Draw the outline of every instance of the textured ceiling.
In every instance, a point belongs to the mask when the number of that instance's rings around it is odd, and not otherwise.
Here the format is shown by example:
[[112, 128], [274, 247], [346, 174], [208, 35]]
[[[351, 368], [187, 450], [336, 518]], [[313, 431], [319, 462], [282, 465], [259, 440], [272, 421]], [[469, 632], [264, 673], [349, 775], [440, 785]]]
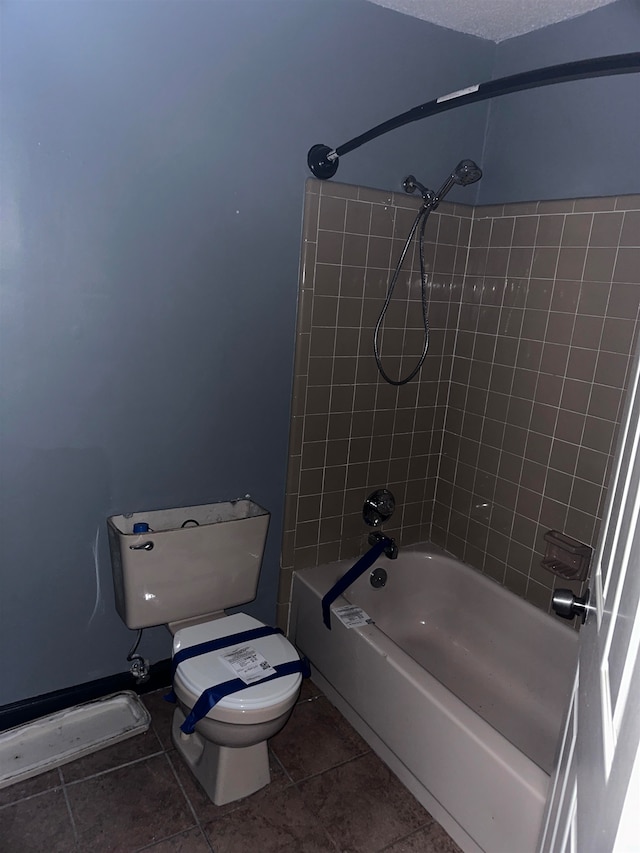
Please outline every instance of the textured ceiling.
[[498, 42], [577, 16], [616, 0], [369, 0], [379, 5], [455, 30]]

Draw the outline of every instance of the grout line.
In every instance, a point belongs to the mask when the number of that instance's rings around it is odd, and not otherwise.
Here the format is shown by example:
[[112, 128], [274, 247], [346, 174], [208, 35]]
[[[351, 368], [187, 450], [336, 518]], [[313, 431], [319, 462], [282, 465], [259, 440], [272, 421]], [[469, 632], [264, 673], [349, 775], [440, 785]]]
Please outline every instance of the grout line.
[[[171, 761], [167, 752], [165, 752], [165, 758], [176, 781], [178, 786], [181, 791], [194, 818], [195, 824], [199, 829], [207, 844], [209, 849], [213, 851], [213, 847], [196, 811], [180, 779], [172, 761]], [[175, 837], [193, 827], [189, 827], [171, 837]], [[187, 767], [187, 772], [191, 772]]]
[[78, 828], [76, 825], [76, 821], [73, 815], [73, 810], [69, 801], [69, 795], [67, 791], [66, 785], [62, 785], [62, 793], [64, 800], [67, 805], [67, 811], [69, 815], [69, 819], [71, 822], [71, 828], [73, 831], [73, 838], [77, 845], [80, 841], [80, 838], [78, 834]]
[[[549, 297], [549, 307], [544, 309], [546, 313], [545, 327], [542, 336], [542, 346], [540, 362], [537, 367], [535, 383], [533, 389], [531, 410], [526, 428], [525, 451], [529, 436], [534, 431], [530, 429], [533, 416], [533, 411], [536, 404], [536, 397], [540, 383], [542, 362], [551, 314], [551, 307], [557, 279], [557, 272], [562, 244], [562, 237], [566, 228], [567, 214], [561, 214], [563, 218], [559, 239], [559, 245]], [[540, 494], [542, 498], [535, 519], [531, 519], [539, 528], [541, 524], [540, 520], [550, 466], [547, 462], [544, 479]], [[572, 328], [568, 346], [567, 359], [564, 367], [562, 379], [561, 395], [564, 389], [570, 352], [570, 347], [577, 315], [577, 304], [576, 311], [573, 316]], [[526, 571], [526, 582], [524, 592], [525, 599], [529, 589], [529, 585], [531, 581], [531, 573], [535, 550], [531, 547], [531, 556]], [[551, 441], [550, 452], [555, 438], [560, 409], [560, 398], [556, 410], [553, 431], [550, 437]], [[515, 505], [517, 506], [522, 488], [526, 488], [522, 482], [522, 469], [517, 488]], [[517, 512], [515, 512], [509, 537], [513, 542], [513, 529]], [[582, 273], [586, 262], [586, 254], [583, 262]], [[563, 527], [566, 527], [566, 514]], [[538, 225], [538, 231], [540, 226], [540, 219]]]
[[[353, 437], [353, 417], [355, 410], [356, 389], [358, 385], [357, 379], [363, 329], [362, 319], [364, 314], [364, 309], [366, 294], [366, 272], [368, 268], [368, 262], [371, 240], [371, 234], [374, 204], [368, 202], [368, 220], [366, 234], [366, 246], [365, 263], [363, 274], [363, 290], [360, 297], [360, 306], [359, 325], [357, 331], [357, 341], [355, 345], [355, 375], [353, 383], [353, 393], [351, 401], [351, 416], [347, 441], [347, 456], [345, 464], [345, 479], [342, 497], [339, 556], [342, 557], [342, 544], [344, 536], [345, 507], [347, 491], [347, 481], [351, 459]], [[347, 298], [342, 295], [343, 286], [342, 269], [339, 284], [339, 298]], [[369, 447], [369, 453], [366, 465], [370, 464], [371, 449]]]
[[424, 829], [434, 825], [441, 827], [443, 838], [443, 844], [445, 839], [455, 843], [437, 821], [433, 818], [429, 812], [425, 808], [425, 812], [429, 819], [417, 827], [412, 829], [409, 833], [397, 837], [380, 849], [379, 853], [385, 853], [385, 851], [391, 850], [398, 844], [409, 841], [423, 831]]
[[66, 784], [65, 784], [60, 767], [58, 768], [59, 775], [62, 785], [62, 790], [70, 820], [74, 837], [76, 844], [79, 844], [79, 836], [75, 819], [69, 798]]
[[[291, 785], [295, 786], [295, 781], [292, 777], [282, 761], [278, 756], [274, 750], [269, 746], [268, 751], [271, 758], [276, 762]], [[289, 785], [285, 787], [290, 787]]]
[[299, 785], [303, 784], [311, 780], [319, 777], [352, 763], [360, 760], [371, 754], [383, 763], [369, 746], [367, 749], [357, 755], [317, 772], [309, 775], [297, 780], [292, 780], [295, 787], [299, 790]]
[[318, 699], [325, 698], [322, 694], [318, 694], [304, 699], [299, 699], [294, 707], [298, 705], [302, 705], [311, 703], [317, 701]]
[[[149, 844], [136, 849], [133, 853], [144, 853], [144, 851], [152, 850], [159, 845], [177, 838], [186, 833], [196, 828], [196, 824], [195, 826], [188, 827], [161, 839], [156, 839]], [[215, 853], [204, 830], [199, 825], [197, 826], [204, 838], [205, 842], [210, 850]]]
[[[19, 803], [28, 801], [49, 793], [60, 790], [64, 787], [64, 783], [60, 782], [60, 783], [41, 791], [21, 797], [6, 803], [0, 805], [0, 812], [1, 812]], [[8, 790], [12, 787], [11, 785], [1, 790]], [[38, 777], [30, 777], [34, 779]], [[20, 784], [19, 782], [14, 784]]]
[[71, 787], [93, 779], [99, 778], [122, 769], [139, 764], [151, 758], [155, 758], [165, 754], [166, 751], [163, 748], [157, 751], [133, 760], [121, 763], [114, 767], [76, 779], [62, 782], [64, 786]]
[[[449, 374], [446, 378], [446, 399], [444, 403], [444, 414], [443, 423], [440, 432], [440, 442], [438, 452], [438, 457], [433, 496], [433, 506], [429, 525], [431, 534], [433, 530], [433, 517], [436, 509], [437, 499], [440, 484], [443, 479], [441, 475], [442, 453], [447, 424], [447, 418], [451, 396], [451, 388], [453, 380], [453, 372], [458, 346], [458, 337], [460, 329], [460, 315], [462, 310], [464, 291], [464, 285], [468, 272], [469, 256], [473, 234], [475, 219], [475, 213], [471, 213], [469, 231], [464, 268], [461, 279], [459, 302], [455, 303], [451, 298], [452, 293], [450, 289], [447, 313], [447, 329], [449, 325], [449, 320], [452, 305], [457, 305], [458, 316], [456, 321], [452, 349], [452, 353]], [[438, 378], [438, 390], [443, 382], [443, 366], [441, 362]], [[451, 517], [451, 506], [449, 510], [447, 521], [447, 531], [449, 526]]]

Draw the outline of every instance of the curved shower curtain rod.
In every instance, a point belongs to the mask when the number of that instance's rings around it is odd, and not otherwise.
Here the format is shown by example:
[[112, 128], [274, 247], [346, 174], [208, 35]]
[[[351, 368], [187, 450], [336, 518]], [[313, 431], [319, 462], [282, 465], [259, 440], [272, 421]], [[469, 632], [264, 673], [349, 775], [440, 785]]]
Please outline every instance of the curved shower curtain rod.
[[333, 177], [338, 169], [339, 157], [384, 134], [411, 122], [468, 104], [524, 90], [576, 80], [598, 77], [640, 72], [640, 51], [565, 63], [501, 78], [496, 80], [470, 86], [443, 96], [413, 108], [377, 126], [334, 149], [322, 144], [315, 145], [308, 151], [307, 161], [309, 168], [316, 177], [323, 180]]

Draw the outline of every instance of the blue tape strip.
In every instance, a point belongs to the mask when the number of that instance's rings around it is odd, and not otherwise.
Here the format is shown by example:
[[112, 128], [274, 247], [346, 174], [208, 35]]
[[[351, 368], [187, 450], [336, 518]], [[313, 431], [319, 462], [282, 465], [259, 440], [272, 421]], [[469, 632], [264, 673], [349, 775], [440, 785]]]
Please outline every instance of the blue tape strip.
[[[283, 633], [281, 629], [268, 626], [261, 626], [256, 628], [197, 644], [178, 651], [174, 656], [172, 662], [171, 680], [173, 681], [178, 665], [185, 660], [204, 654], [234, 645], [246, 642], [266, 636]], [[165, 700], [174, 703], [178, 701], [172, 688], [164, 697]]]
[[323, 621], [326, 627], [331, 630], [330, 611], [331, 604], [362, 574], [367, 570], [384, 551], [388, 546], [392, 544], [390, 539], [383, 537], [380, 541], [375, 544], [370, 550], [357, 561], [355, 565], [344, 574], [325, 595], [322, 600], [322, 607]]
[[237, 678], [212, 687], [204, 691], [183, 723], [180, 728], [186, 735], [194, 732], [196, 723], [207, 715], [210, 710], [223, 698], [235, 692], [285, 676], [299, 672], [306, 678], [310, 676], [310, 668], [308, 660], [304, 658], [299, 660], [287, 662], [273, 667], [276, 671], [276, 675], [271, 675], [247, 685], [242, 679]]

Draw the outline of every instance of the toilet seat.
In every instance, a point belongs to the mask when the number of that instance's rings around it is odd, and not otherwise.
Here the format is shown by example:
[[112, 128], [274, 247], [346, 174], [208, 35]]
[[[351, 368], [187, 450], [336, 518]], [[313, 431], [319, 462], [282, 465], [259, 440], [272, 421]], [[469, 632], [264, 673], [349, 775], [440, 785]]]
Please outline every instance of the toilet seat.
[[[182, 661], [179, 665], [176, 676], [188, 692], [198, 697], [209, 688], [231, 680], [235, 677], [233, 670], [222, 660], [220, 656], [248, 644], [265, 658], [272, 666], [299, 659], [299, 655], [291, 643], [281, 634], [274, 634], [244, 643], [232, 644], [218, 651], [210, 652]], [[254, 684], [229, 695], [220, 700], [215, 707], [221, 710], [251, 712], [278, 706], [298, 692], [302, 679], [300, 672], [259, 684]], [[178, 630], [174, 636], [173, 653], [195, 645], [264, 626], [260, 621], [243, 612]]]

